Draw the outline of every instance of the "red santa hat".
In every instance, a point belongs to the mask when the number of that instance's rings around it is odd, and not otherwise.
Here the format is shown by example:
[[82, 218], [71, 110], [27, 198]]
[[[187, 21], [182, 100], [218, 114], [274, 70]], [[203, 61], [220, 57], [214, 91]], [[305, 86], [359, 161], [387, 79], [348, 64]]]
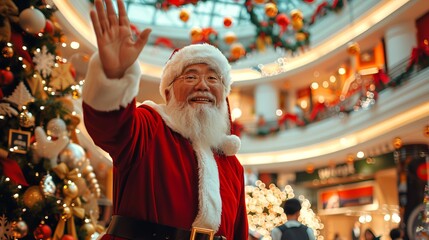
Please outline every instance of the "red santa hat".
[[217, 74], [223, 78], [223, 83], [225, 87], [225, 97], [230, 93], [232, 83], [230, 73], [231, 67], [226, 57], [222, 53], [219, 49], [209, 44], [204, 43], [202, 44], [197, 44], [189, 45], [180, 49], [174, 53], [164, 67], [161, 76], [160, 88], [159, 89], [162, 97], [166, 102], [165, 90], [177, 77], [181, 75], [184, 69], [189, 65], [203, 63], [207, 64], [213, 68], [217, 73]]

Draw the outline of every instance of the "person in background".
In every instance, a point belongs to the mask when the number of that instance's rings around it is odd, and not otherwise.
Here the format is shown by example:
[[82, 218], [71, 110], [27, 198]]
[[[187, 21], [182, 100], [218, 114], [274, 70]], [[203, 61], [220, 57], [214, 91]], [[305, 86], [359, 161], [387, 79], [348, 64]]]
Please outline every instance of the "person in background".
[[279, 226], [274, 228], [271, 233], [272, 240], [316, 240], [312, 229], [302, 224], [298, 221], [300, 214], [301, 207], [301, 203], [297, 198], [292, 198], [285, 201], [283, 208], [285, 213], [287, 217], [287, 221], [283, 224]]
[[403, 233], [400, 228], [394, 228], [390, 231], [389, 235], [392, 240], [402, 240], [403, 238]]
[[244, 186], [244, 170], [235, 155], [240, 147], [240, 139], [230, 132], [230, 117], [227, 99], [231, 86], [230, 66], [228, 60], [216, 47], [206, 44], [191, 45], [184, 47], [173, 54], [162, 70], [159, 91], [166, 104], [157, 104], [148, 100], [137, 108], [135, 98], [138, 92], [141, 73], [137, 59], [147, 42], [151, 29], [145, 29], [134, 39], [123, 1], [117, 0], [117, 15], [112, 0], [95, 0], [95, 10], [91, 11], [91, 17], [97, 41], [98, 50], [91, 58], [82, 94], [85, 126], [96, 144], [109, 153], [113, 161], [113, 217], [102, 239], [161, 239], [182, 240], [197, 235], [196, 239], [214, 235], [214, 239], [243, 240], [248, 238], [248, 228]]
[[361, 232], [360, 228], [360, 224], [357, 220], [354, 224], [353, 228], [352, 229], [351, 236], [352, 234], [352, 240], [359, 240], [360, 238]]
[[369, 228], [367, 228], [364, 232], [364, 240], [379, 240], [381, 236], [376, 236], [373, 231]]

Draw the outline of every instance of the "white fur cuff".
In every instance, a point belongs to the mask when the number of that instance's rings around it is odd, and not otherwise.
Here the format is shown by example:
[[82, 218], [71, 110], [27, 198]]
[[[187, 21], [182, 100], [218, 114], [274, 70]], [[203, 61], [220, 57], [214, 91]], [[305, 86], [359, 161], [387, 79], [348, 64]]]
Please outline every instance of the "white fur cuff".
[[93, 108], [100, 111], [109, 111], [118, 110], [121, 106], [125, 107], [137, 96], [139, 88], [140, 76], [141, 75], [140, 68], [136, 61], [129, 69], [127, 69], [123, 77], [119, 79], [109, 79], [104, 73], [98, 53], [95, 53], [92, 57], [90, 61], [82, 92], [82, 98], [84, 102]]

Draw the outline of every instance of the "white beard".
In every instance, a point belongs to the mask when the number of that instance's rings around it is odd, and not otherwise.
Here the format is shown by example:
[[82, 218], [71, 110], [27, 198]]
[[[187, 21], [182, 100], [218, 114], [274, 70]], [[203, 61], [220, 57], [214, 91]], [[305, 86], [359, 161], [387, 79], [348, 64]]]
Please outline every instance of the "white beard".
[[207, 105], [198, 105], [197, 107], [193, 107], [186, 103], [178, 103], [174, 95], [174, 91], [171, 91], [171, 98], [165, 109], [166, 113], [170, 117], [175, 129], [183, 136], [191, 141], [191, 142], [200, 144], [214, 149], [218, 149], [226, 135], [229, 134], [229, 118], [226, 100], [222, 101], [217, 108]]

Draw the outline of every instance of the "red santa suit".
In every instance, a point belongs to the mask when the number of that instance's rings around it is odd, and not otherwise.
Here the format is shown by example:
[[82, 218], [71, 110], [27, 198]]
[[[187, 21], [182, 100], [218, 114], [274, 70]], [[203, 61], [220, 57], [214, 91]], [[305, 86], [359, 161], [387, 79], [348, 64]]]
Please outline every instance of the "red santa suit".
[[[174, 124], [164, 111], [165, 105], [159, 105], [152, 102], [146, 102], [137, 109], [134, 98], [138, 90], [140, 70], [137, 64], [129, 68], [122, 79], [109, 79], [104, 75], [98, 55], [93, 55], [83, 91], [83, 105], [85, 126], [96, 144], [109, 153], [113, 160], [114, 181], [113, 186], [113, 214], [135, 218], [184, 229], [199, 227], [214, 229], [217, 235], [225, 236], [229, 240], [246, 240], [248, 231], [247, 216], [245, 205], [244, 176], [243, 168], [234, 154], [238, 151], [239, 146], [229, 146], [237, 143], [233, 135], [227, 136], [224, 149], [214, 150], [196, 143], [192, 143], [175, 131]], [[121, 239], [110, 235], [104, 235], [102, 239]]]

